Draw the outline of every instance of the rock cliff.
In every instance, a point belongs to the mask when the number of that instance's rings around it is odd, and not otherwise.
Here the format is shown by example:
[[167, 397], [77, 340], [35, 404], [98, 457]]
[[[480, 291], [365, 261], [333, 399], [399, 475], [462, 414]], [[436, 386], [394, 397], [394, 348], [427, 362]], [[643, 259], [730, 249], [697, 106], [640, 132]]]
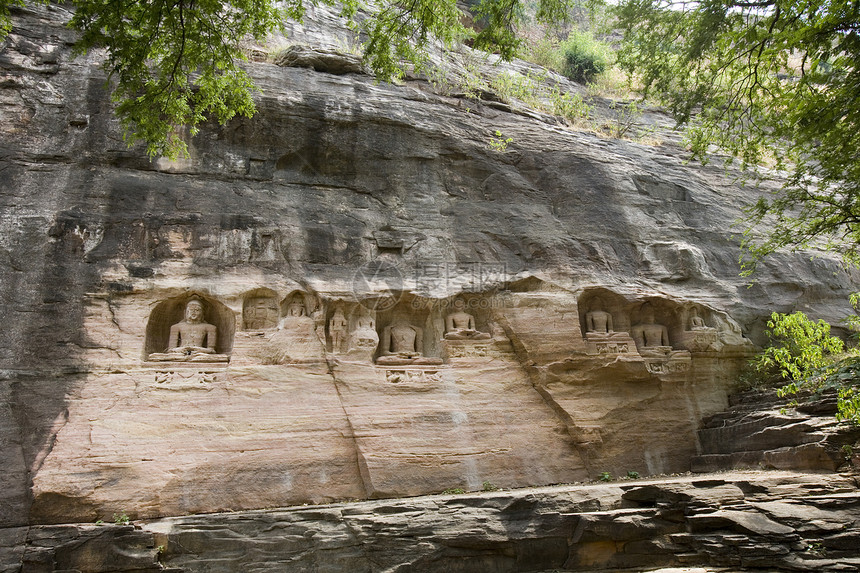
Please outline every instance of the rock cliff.
[[[287, 51], [278, 65], [260, 61], [247, 64], [259, 88], [257, 117], [202, 129], [184, 160], [149, 159], [123, 142], [97, 54], [74, 58], [63, 5], [14, 11], [14, 28], [0, 49], [0, 202], [4, 335], [0, 341], [0, 465], [0, 528], [8, 538], [29, 524], [91, 522], [124, 512], [136, 519], [358, 499], [409, 496], [455, 488], [518, 487], [589, 480], [601, 472], [684, 472], [701, 449], [696, 431], [703, 417], [719, 412], [770, 311], [800, 309], [835, 323], [846, 312], [856, 277], [825, 256], [779, 254], [763, 266], [753, 287], [737, 276], [738, 234], [732, 226], [755, 190], [741, 187], [723, 168], [687, 166], [681, 148], [601, 138], [520, 106], [447, 92], [416, 76], [399, 85], [376, 83], [350, 57], [336, 54], [323, 10], [292, 36], [327, 49]], [[497, 130], [512, 139], [505, 149], [490, 145]], [[136, 545], [140, 534], [109, 529]], [[83, 528], [81, 540], [109, 531]]]

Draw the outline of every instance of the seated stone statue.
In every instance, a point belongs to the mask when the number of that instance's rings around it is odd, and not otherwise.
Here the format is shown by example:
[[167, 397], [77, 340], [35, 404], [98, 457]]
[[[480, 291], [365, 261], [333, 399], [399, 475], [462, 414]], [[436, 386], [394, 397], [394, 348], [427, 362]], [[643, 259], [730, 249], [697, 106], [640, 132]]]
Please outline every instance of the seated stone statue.
[[718, 351], [722, 349], [723, 345], [719, 340], [717, 329], [706, 325], [705, 321], [698, 315], [698, 309], [692, 306], [689, 322], [689, 329], [682, 334], [682, 341], [684, 346], [690, 350], [695, 352]]
[[698, 315], [698, 311], [696, 307], [691, 308], [690, 327], [690, 331], [715, 331], [716, 329], [711, 328], [707, 326], [702, 318]]
[[646, 305], [642, 310], [642, 322], [633, 327], [631, 334], [641, 355], [667, 356], [672, 352], [672, 348], [669, 342], [668, 332], [666, 327], [655, 322], [653, 309]]
[[276, 330], [268, 336], [267, 340], [272, 351], [282, 363], [289, 363], [312, 362], [324, 360], [326, 345], [323, 327], [317, 333], [317, 325], [314, 319], [307, 311], [303, 295], [296, 295], [290, 301], [287, 307], [286, 314], [280, 321]]
[[586, 315], [586, 329], [587, 333], [592, 333], [607, 334], [613, 332], [613, 323], [611, 314], [603, 310], [602, 302], [599, 298], [595, 298], [591, 305], [591, 310]]
[[465, 311], [465, 303], [462, 299], [458, 298], [453, 301], [454, 312], [447, 315], [446, 320], [446, 331], [443, 338], [450, 340], [486, 340], [492, 338], [489, 333], [478, 331], [475, 327], [475, 320], [473, 316]]
[[393, 365], [424, 364], [439, 364], [443, 361], [438, 358], [422, 357], [423, 341], [423, 329], [412, 325], [403, 317], [399, 317], [383, 330], [380, 355], [377, 360], [377, 364]]
[[360, 315], [356, 321], [356, 328], [351, 334], [349, 344], [350, 350], [364, 350], [368, 349], [375, 350], [379, 343], [379, 337], [376, 331], [376, 324], [374, 318], [368, 315]]
[[296, 318], [307, 317], [307, 312], [303, 300], [299, 297], [294, 297], [288, 305], [286, 314], [285, 319], [294, 319]]
[[203, 321], [203, 304], [198, 300], [194, 299], [187, 303], [184, 320], [171, 326], [167, 351], [163, 353], [153, 353], [149, 355], [149, 360], [160, 361], [207, 361], [221, 362], [230, 359], [227, 355], [218, 354], [215, 349], [217, 338], [217, 330], [215, 326]]

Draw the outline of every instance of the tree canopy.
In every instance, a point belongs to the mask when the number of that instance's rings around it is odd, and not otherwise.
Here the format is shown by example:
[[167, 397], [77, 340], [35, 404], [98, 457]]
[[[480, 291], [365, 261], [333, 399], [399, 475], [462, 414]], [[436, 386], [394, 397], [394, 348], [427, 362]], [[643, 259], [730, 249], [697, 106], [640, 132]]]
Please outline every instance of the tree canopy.
[[681, 124], [688, 126], [693, 153], [704, 158], [714, 145], [748, 167], [764, 165], [784, 181], [778, 193], [758, 200], [747, 212], [751, 224], [745, 238], [747, 271], [752, 270], [757, 259], [783, 247], [802, 248], [815, 244], [841, 252], [850, 263], [860, 261], [860, 68], [860, 3], [856, 0], [623, 0], [615, 10], [625, 34], [619, 57], [620, 66], [639, 75], [646, 91], [660, 96]]
[[[178, 130], [186, 126], [193, 135], [204, 120], [211, 117], [223, 123], [237, 115], [254, 115], [253, 83], [241, 64], [246, 58], [239, 44], [246, 37], [263, 41], [287, 19], [300, 20], [305, 12], [304, 0], [86, 0], [73, 0], [74, 12], [70, 25], [82, 34], [75, 48], [80, 52], [96, 49], [106, 50], [105, 69], [112, 83], [116, 110], [130, 142], [143, 140], [149, 154], [175, 156], [186, 151]], [[498, 51], [503, 57], [512, 58], [520, 41], [513, 32], [524, 0], [480, 0], [475, 10], [485, 24], [480, 33], [465, 29], [456, 0], [397, 0], [390, 2], [367, 0], [320, 0], [322, 4], [336, 5], [350, 24], [363, 37], [365, 62], [384, 80], [399, 74], [404, 62], [421, 63], [427, 47], [434, 42], [450, 43], [471, 34], [475, 48]], [[537, 18], [557, 22], [567, 16], [569, 0], [537, 0]], [[9, 8], [47, 0], [0, 0], [0, 40], [10, 29]]]

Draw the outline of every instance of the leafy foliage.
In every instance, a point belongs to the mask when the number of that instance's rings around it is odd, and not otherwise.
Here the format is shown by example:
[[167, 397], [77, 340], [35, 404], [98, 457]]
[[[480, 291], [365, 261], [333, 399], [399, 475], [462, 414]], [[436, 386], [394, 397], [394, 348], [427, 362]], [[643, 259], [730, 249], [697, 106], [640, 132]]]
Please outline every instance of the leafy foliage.
[[[223, 123], [238, 115], [254, 115], [253, 83], [241, 65], [245, 58], [239, 43], [249, 37], [261, 42], [287, 19], [301, 20], [306, 9], [303, 0], [151, 0], [142, 3], [132, 0], [73, 0], [75, 11], [70, 25], [82, 33], [76, 48], [81, 52], [102, 48], [106, 52], [105, 68], [113, 83], [113, 98], [128, 142], [145, 141], [150, 156], [161, 154], [173, 157], [186, 152], [183, 129], [193, 136], [209, 117]], [[376, 2], [322, 0], [323, 4], [336, 5], [356, 32], [362, 32], [367, 39], [364, 49], [364, 59], [382, 80], [399, 76], [405, 64], [423, 65], [428, 47], [473, 35], [474, 47], [496, 51], [509, 60], [520, 43], [514, 32], [524, 0], [481, 0], [476, 9], [485, 25], [477, 34], [463, 26], [456, 0], [400, 0]], [[573, 0], [538, 0], [536, 11], [539, 21], [563, 21]], [[9, 7], [26, 5], [29, 0], [0, 0], [0, 41], [10, 29]], [[47, 0], [30, 0], [30, 3], [43, 3]]]
[[836, 418], [841, 421], [847, 421], [856, 424], [860, 424], [860, 393], [855, 387], [839, 388], [837, 407], [837, 413]]
[[860, 45], [860, 3], [848, 0], [816, 1], [794, 0], [709, 0], [690, 2], [670, 0], [622, 0], [616, 11], [625, 35], [618, 62], [626, 71], [639, 73], [645, 90], [659, 94], [681, 124], [689, 126], [689, 140], [693, 153], [702, 159], [714, 144], [748, 168], [767, 161], [776, 169], [788, 171], [788, 180], [775, 195], [758, 200], [748, 211], [750, 226], [745, 239], [747, 271], [751, 271], [758, 259], [782, 247], [801, 248], [816, 244], [839, 250], [850, 262], [860, 261]]
[[563, 54], [562, 73], [571, 80], [581, 83], [588, 83], [597, 75], [603, 73], [611, 62], [611, 53], [608, 47], [595, 39], [590, 32], [572, 31], [566, 41], [562, 42], [560, 46]]
[[283, 14], [300, 19], [305, 9], [299, 0], [280, 11], [268, 0], [154, 0], [147, 2], [104, 0], [77, 0], [71, 25], [82, 33], [77, 49], [83, 51], [99, 48], [106, 48], [105, 70], [115, 82], [113, 97], [117, 104], [116, 110], [129, 138], [145, 140], [150, 155], [163, 154], [174, 156], [185, 151], [185, 145], [178, 132], [180, 126], [188, 126], [192, 135], [197, 132], [199, 124], [210, 116], [223, 123], [238, 114], [250, 117], [256, 110], [251, 94], [252, 82], [239, 64], [244, 58], [238, 43], [248, 35], [262, 41], [277, 25]]
[[840, 339], [830, 335], [830, 325], [823, 321], [813, 322], [801, 310], [790, 314], [773, 313], [767, 324], [770, 330], [766, 332], [773, 343], [757, 358], [757, 367], [760, 371], [777, 370], [783, 379], [798, 381], [805, 379], [816, 370], [828, 364], [827, 357], [842, 352], [844, 345]]

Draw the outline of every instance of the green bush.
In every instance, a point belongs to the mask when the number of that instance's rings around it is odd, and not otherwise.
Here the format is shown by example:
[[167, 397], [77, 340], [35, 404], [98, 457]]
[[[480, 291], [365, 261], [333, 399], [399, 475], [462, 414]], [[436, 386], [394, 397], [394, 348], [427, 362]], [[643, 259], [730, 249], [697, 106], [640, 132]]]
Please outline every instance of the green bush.
[[790, 314], [773, 313], [767, 324], [770, 330], [766, 331], [771, 340], [771, 344], [755, 361], [757, 370], [763, 372], [778, 371], [784, 380], [801, 381], [831, 362], [828, 357], [843, 351], [844, 345], [840, 339], [830, 335], [830, 325], [823, 321], [813, 322], [801, 310]]
[[572, 31], [568, 37], [560, 46], [562, 53], [562, 73], [571, 80], [581, 83], [588, 83], [596, 76], [604, 72], [609, 66], [611, 62], [611, 48], [595, 39], [590, 33], [584, 32]]

